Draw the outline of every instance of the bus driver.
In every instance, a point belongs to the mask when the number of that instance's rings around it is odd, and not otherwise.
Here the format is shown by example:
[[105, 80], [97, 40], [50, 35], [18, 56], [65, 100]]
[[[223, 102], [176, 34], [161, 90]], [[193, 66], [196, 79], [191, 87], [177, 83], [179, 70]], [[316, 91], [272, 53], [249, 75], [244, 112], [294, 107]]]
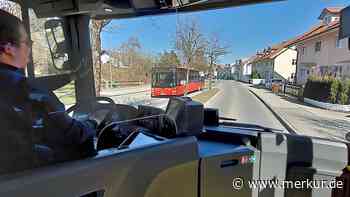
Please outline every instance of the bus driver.
[[[58, 101], [57, 97], [50, 91], [47, 95], [50, 101], [37, 106], [31, 97], [32, 88], [23, 73], [29, 61], [32, 43], [20, 19], [4, 11], [0, 10], [0, 111], [0, 150], [1, 154], [0, 169], [0, 174], [32, 168], [51, 163], [76, 159], [95, 154], [96, 152], [93, 145], [93, 138], [95, 135], [95, 129], [89, 128], [87, 123], [78, 121], [73, 119], [64, 112], [55, 113], [59, 107], [64, 105]], [[43, 117], [43, 128], [39, 129], [37, 125], [39, 119], [38, 114]], [[44, 152], [46, 154], [45, 159], [40, 155]]]

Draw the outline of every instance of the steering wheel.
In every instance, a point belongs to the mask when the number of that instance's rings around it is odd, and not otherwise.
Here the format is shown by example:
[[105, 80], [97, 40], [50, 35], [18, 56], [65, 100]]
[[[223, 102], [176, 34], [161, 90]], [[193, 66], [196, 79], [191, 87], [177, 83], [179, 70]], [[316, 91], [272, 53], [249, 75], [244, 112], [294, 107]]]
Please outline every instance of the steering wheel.
[[[138, 109], [132, 106], [124, 104], [116, 104], [111, 98], [105, 97], [97, 97], [91, 101], [92, 107], [92, 111], [88, 112], [84, 119], [96, 121], [97, 125], [96, 131], [98, 138], [97, 143], [98, 141], [97, 148], [98, 150], [110, 147], [113, 145], [117, 145], [119, 144], [118, 140], [123, 140], [127, 137], [129, 128], [130, 130], [132, 124], [121, 124], [121, 126], [115, 124], [109, 125], [112, 122], [117, 122], [129, 120], [139, 117], [140, 113]], [[77, 103], [66, 110], [67, 113], [78, 111], [82, 104]], [[106, 131], [101, 135], [102, 130]]]
[[[95, 120], [98, 124], [104, 119], [105, 115], [115, 108], [116, 105], [112, 98], [105, 97], [97, 97], [94, 99], [89, 100], [91, 101], [84, 101], [90, 103], [92, 106], [92, 110], [87, 112], [85, 112], [86, 114], [85, 118], [92, 120]], [[70, 107], [66, 110], [66, 113], [70, 113], [79, 111], [79, 110], [81, 107], [81, 103], [78, 103]], [[73, 116], [75, 118], [79, 119], [79, 117], [74, 113]], [[83, 113], [84, 115], [84, 112], [82, 112]]]
[[[106, 97], [96, 97], [96, 98], [86, 102], [92, 102], [95, 106], [96, 104], [101, 106], [103, 105], [106, 106], [106, 105], [115, 104], [115, 101], [114, 103], [113, 99]], [[69, 113], [73, 112], [80, 108], [81, 104], [80, 103], [76, 103], [78, 104], [75, 104], [67, 109], [66, 112]], [[99, 103], [99, 101], [104, 101], [108, 103]], [[94, 105], [93, 107], [95, 107]]]

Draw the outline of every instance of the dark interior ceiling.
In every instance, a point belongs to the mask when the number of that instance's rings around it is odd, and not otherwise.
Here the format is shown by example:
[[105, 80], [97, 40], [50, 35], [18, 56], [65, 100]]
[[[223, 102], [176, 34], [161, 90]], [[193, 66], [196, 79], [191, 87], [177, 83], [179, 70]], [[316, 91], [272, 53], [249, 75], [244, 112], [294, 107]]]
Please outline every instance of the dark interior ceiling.
[[13, 0], [30, 8], [33, 8], [38, 17], [51, 17], [81, 14], [87, 14], [94, 18], [102, 19], [109, 18], [126, 18], [151, 15], [156, 15], [179, 12], [189, 12], [230, 7], [243, 5], [277, 1], [281, 0], [29, 0]]

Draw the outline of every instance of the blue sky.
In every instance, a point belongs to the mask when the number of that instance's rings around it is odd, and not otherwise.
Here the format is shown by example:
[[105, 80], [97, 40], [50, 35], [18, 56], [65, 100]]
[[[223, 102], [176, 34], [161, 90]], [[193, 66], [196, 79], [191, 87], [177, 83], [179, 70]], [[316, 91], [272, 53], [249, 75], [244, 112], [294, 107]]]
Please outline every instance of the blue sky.
[[345, 6], [350, 5], [349, 0], [288, 0], [290, 1], [277, 2], [221, 9], [217, 10], [207, 11], [175, 15], [167, 15], [129, 19], [113, 20], [111, 25], [117, 27], [111, 32], [102, 32], [102, 47], [105, 49], [117, 48], [131, 36], [138, 38], [142, 46], [142, 50], [147, 53], [156, 54], [165, 50], [170, 50], [174, 48], [173, 40], [176, 29], [175, 29], [177, 20], [185, 20], [189, 18], [193, 18], [198, 21], [202, 31], [206, 36], [214, 33], [218, 34], [221, 40], [230, 46], [230, 54], [221, 58], [221, 63], [231, 63], [240, 58], [248, 57], [254, 54], [258, 50], [291, 38], [304, 32], [319, 22], [317, 18], [325, 7]]

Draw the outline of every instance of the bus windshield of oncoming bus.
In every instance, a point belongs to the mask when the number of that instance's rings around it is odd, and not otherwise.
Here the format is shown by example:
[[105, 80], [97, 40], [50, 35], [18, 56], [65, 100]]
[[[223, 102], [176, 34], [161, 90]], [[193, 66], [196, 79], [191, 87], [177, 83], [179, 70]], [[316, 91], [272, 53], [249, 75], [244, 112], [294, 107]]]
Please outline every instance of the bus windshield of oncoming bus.
[[[286, 129], [266, 105], [277, 113], [301, 134], [320, 137], [344, 140], [346, 133], [350, 131], [350, 114], [346, 106], [350, 106], [350, 53], [347, 40], [338, 38], [340, 14], [341, 10], [350, 4], [347, 0], [334, 0], [330, 1], [318, 0], [309, 1], [295, 0], [243, 6], [210, 11], [113, 20], [103, 28], [100, 36], [102, 43], [101, 47], [110, 60], [101, 64], [101, 78], [95, 75], [96, 84], [100, 84], [100, 95], [109, 97], [122, 104], [138, 105], [143, 104], [165, 108], [169, 97], [186, 95], [204, 103], [206, 107], [219, 108], [220, 116], [235, 119], [239, 122], [256, 124], [277, 129]], [[43, 61], [47, 50], [42, 29], [39, 24], [32, 32], [34, 43], [33, 52], [36, 74], [42, 76], [57, 72]], [[68, 106], [74, 104], [74, 84], [70, 84], [58, 91], [59, 97]], [[98, 39], [93, 28], [91, 28], [94, 59], [98, 58], [96, 45]], [[92, 24], [99, 21], [91, 20]], [[31, 12], [31, 18], [35, 17]]]
[[175, 77], [175, 73], [174, 73], [170, 71], [166, 72], [162, 71], [164, 72], [156, 72], [152, 73], [152, 87], [161, 87], [159, 88], [166, 87], [174, 87], [176, 84]]

